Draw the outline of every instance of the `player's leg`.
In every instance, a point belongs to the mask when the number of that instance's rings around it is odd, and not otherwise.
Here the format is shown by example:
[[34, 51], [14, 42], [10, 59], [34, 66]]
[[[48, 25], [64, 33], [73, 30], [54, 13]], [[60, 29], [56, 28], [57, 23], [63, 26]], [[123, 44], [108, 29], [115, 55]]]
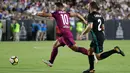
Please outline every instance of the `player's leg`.
[[53, 48], [51, 54], [50, 60], [48, 61], [44, 60], [42, 61], [48, 65], [48, 66], [52, 67], [53, 64], [55, 59], [56, 59], [56, 57], [58, 53], [58, 47], [63, 46], [65, 46], [64, 41], [63, 43], [62, 37], [58, 38], [54, 43]]
[[65, 44], [61, 44], [62, 40], [62, 38], [58, 38], [60, 39], [56, 40], [53, 46], [53, 51], [52, 49], [50, 60], [49, 61], [53, 64], [56, 57], [58, 53], [58, 47], [63, 46]]
[[101, 60], [106, 58], [112, 55], [113, 54], [117, 53], [123, 55], [121, 56], [125, 56], [122, 50], [120, 50], [120, 48], [118, 46], [114, 47], [114, 49], [104, 52], [103, 53], [103, 48], [104, 40], [100, 40], [100, 41], [94, 43], [96, 44], [94, 50], [96, 54], [98, 60]]
[[96, 55], [98, 59], [98, 60], [102, 60], [109, 57], [110, 56], [117, 53], [118, 54], [122, 54], [120, 55], [125, 56], [124, 52], [117, 46], [115, 47], [114, 48], [114, 49], [104, 52], [100, 53]]
[[94, 59], [93, 48], [91, 48], [90, 47], [89, 52], [90, 50], [88, 58], [89, 62], [89, 69], [87, 69], [91, 72], [94, 72], [95, 71], [94, 68]]
[[85, 70], [85, 71], [82, 72], [84, 73], [94, 73], [95, 72], [94, 67], [94, 55], [93, 54], [95, 45], [96, 45], [94, 41], [92, 41], [90, 45], [89, 53], [88, 57], [89, 63], [89, 69]]
[[79, 47], [75, 44], [71, 46], [68, 47], [71, 49], [76, 52], [83, 53], [81, 54], [88, 55], [88, 50], [87, 49], [83, 47]]
[[[79, 52], [85, 55], [89, 55], [88, 56], [90, 67], [89, 69], [83, 72], [84, 73], [94, 73], [95, 72], [94, 67], [94, 58], [93, 51], [90, 51], [89, 49], [89, 51], [86, 49], [82, 47], [78, 47], [75, 45], [69, 47], [76, 52]], [[91, 54], [90, 55], [90, 53], [91, 53]]]
[[79, 52], [85, 55], [88, 55], [88, 50], [86, 48], [82, 47], [78, 47], [73, 39], [74, 38], [64, 38], [65, 44], [71, 49], [76, 52]]

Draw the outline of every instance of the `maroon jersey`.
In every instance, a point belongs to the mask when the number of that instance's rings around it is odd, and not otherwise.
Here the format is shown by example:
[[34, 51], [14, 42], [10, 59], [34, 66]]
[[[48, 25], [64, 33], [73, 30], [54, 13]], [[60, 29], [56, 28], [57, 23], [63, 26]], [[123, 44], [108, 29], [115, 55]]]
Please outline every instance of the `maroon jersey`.
[[52, 15], [55, 19], [57, 23], [57, 25], [60, 31], [62, 36], [65, 37], [73, 37], [71, 32], [70, 29], [70, 22], [69, 24], [70, 20], [69, 22], [70, 14], [64, 11], [54, 11], [56, 12], [52, 13]]

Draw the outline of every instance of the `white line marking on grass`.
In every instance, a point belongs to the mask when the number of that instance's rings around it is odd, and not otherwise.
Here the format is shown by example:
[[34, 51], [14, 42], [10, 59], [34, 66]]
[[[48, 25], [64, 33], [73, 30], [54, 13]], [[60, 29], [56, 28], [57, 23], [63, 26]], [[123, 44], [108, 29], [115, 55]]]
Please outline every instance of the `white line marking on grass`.
[[48, 49], [50, 47], [44, 47], [36, 46], [32, 48], [37, 49], [46, 49], [47, 48]]
[[55, 72], [53, 71], [57, 72], [61, 72], [62, 70], [62, 72], [69, 71], [76, 71], [74, 70], [68, 69], [70, 70], [66, 69], [68, 70], [62, 69], [60, 70], [39, 70], [41, 71], [45, 71], [49, 72], [47, 71], [51, 72]]
[[43, 49], [43, 47], [32, 47], [35, 49]]
[[36, 72], [63, 72], [72, 71], [76, 71], [74, 70], [67, 70], [69, 69], [65, 70], [61, 70], [63, 69], [59, 70], [50, 70], [52, 69], [47, 70], [49, 69], [45, 70], [41, 69], [41, 70], [34, 69], [32, 70], [26, 69], [25, 71], [25, 69], [21, 71], [26, 72], [30, 72], [28, 71], [33, 72], [31, 71]]

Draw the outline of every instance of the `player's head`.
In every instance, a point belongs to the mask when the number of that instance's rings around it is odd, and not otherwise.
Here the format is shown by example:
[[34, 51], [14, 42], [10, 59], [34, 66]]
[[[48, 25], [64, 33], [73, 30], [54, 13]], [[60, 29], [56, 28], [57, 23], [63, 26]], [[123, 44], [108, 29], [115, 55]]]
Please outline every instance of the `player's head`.
[[98, 11], [99, 9], [99, 8], [96, 2], [90, 2], [88, 5], [88, 10], [91, 11], [95, 10]]
[[58, 3], [55, 3], [56, 6], [56, 10], [63, 10], [64, 9], [64, 5], [60, 2], [56, 2]]

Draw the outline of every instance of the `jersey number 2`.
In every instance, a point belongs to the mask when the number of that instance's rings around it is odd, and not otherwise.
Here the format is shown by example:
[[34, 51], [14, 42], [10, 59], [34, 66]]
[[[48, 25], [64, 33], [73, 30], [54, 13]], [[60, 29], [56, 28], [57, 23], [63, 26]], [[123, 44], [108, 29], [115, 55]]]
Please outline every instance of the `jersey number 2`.
[[98, 23], [99, 23], [98, 27], [98, 31], [101, 31], [102, 30], [101, 27], [102, 22], [101, 19], [98, 19]]
[[68, 25], [69, 23], [67, 14], [61, 14], [62, 20], [64, 25]]

